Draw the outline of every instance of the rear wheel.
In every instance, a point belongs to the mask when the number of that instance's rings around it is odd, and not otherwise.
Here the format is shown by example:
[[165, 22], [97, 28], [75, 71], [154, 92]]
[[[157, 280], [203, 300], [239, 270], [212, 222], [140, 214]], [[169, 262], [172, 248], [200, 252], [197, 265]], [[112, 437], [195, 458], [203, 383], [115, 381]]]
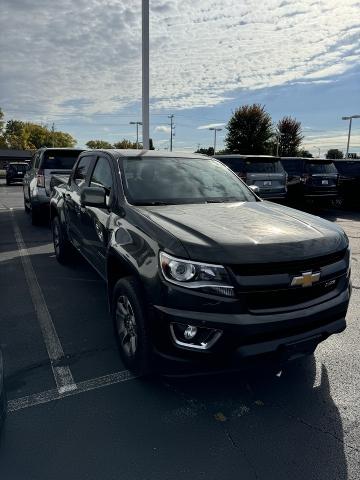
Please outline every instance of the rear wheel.
[[151, 360], [151, 344], [148, 329], [146, 310], [142, 300], [143, 293], [136, 279], [131, 277], [127, 277], [119, 280], [114, 287], [112, 310], [115, 331], [121, 357], [126, 367], [134, 373], [138, 375], [148, 375], [152, 373]]
[[40, 212], [38, 208], [32, 205], [31, 208], [31, 219], [32, 225], [37, 226], [41, 224], [41, 216]]
[[8, 187], [11, 183], [11, 181], [7, 179], [6, 180], [6, 184]]
[[66, 235], [61, 227], [59, 216], [55, 216], [52, 220], [52, 227], [53, 241], [55, 253], [57, 259], [59, 263], [64, 264], [68, 263], [71, 258], [73, 251], [72, 246]]

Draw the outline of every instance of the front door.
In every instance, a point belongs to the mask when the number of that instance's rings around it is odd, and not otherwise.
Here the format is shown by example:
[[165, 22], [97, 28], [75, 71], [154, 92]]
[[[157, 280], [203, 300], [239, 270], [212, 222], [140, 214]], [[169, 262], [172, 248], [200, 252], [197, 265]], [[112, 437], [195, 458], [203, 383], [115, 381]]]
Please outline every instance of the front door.
[[74, 246], [83, 252], [84, 247], [83, 243], [81, 222], [82, 222], [81, 214], [83, 207], [81, 206], [80, 197], [82, 187], [87, 184], [87, 176], [90, 171], [91, 166], [96, 157], [93, 155], [86, 155], [81, 157], [77, 163], [74, 173], [71, 175], [69, 183], [70, 183], [69, 187], [65, 194], [65, 214], [67, 218], [68, 233]]
[[99, 156], [97, 160], [89, 181], [89, 187], [99, 187], [104, 188], [106, 195], [106, 206], [102, 208], [86, 206], [81, 210], [82, 222], [82, 234], [84, 246], [84, 252], [90, 261], [103, 277], [106, 273], [106, 261], [107, 247], [109, 239], [109, 223], [111, 212], [111, 208], [113, 197], [114, 174], [110, 162], [106, 156]]

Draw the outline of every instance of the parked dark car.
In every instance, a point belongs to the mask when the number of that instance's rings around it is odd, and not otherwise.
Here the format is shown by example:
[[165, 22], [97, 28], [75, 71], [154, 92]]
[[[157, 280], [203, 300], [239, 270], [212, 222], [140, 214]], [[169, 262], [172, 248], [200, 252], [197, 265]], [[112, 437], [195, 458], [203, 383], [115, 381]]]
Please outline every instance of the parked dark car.
[[25, 162], [11, 162], [7, 164], [6, 173], [6, 184], [9, 185], [16, 182], [23, 182], [24, 177], [26, 172], [29, 168], [27, 163]]
[[294, 200], [299, 200], [308, 199], [317, 201], [322, 200], [332, 200], [337, 198], [339, 194], [338, 189], [338, 172], [332, 160], [322, 159], [293, 157], [295, 158], [283, 157], [281, 161], [288, 176], [287, 186], [289, 199]]
[[216, 158], [227, 166], [247, 184], [257, 186], [259, 189], [258, 193], [260, 197], [271, 200], [282, 199], [286, 197], [287, 188], [286, 187], [286, 173], [278, 157], [268, 156], [240, 155], [232, 154], [234, 155], [216, 155]]
[[349, 160], [341, 159], [334, 162], [337, 169], [339, 173], [339, 192], [341, 197], [344, 201], [346, 206], [352, 207], [353, 206], [360, 207], [360, 160]]
[[84, 149], [64, 148], [41, 148], [35, 154], [31, 166], [28, 170], [24, 178], [23, 195], [24, 193], [24, 205], [25, 211], [31, 213], [32, 223], [35, 225], [39, 224], [44, 218], [48, 218], [49, 213], [50, 193], [50, 183], [52, 175], [57, 174], [65, 174], [70, 172], [79, 155]]
[[219, 161], [200, 155], [131, 150], [94, 150], [81, 153], [67, 183], [55, 186], [51, 202], [52, 231], [56, 256], [60, 264], [70, 261], [75, 247], [107, 283], [108, 299], [122, 358], [126, 366], [137, 373], [147, 373], [159, 365], [156, 359], [178, 362], [183, 370], [189, 365], [209, 363], [214, 368], [223, 368], [260, 355], [281, 361], [312, 353], [318, 344], [332, 334], [343, 331], [351, 291], [348, 238], [340, 227], [323, 219], [273, 203], [262, 201], [234, 174]]
[[6, 396], [4, 384], [4, 372], [3, 359], [1, 349], [0, 352], [0, 430], [6, 415], [6, 407], [7, 403], [6, 400]]

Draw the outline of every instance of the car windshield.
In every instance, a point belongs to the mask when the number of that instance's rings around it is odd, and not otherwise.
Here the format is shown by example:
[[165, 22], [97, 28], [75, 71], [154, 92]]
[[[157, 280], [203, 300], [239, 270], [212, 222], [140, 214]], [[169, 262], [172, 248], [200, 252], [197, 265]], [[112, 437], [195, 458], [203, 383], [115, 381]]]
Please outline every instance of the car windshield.
[[334, 174], [338, 173], [336, 168], [333, 162], [321, 162], [317, 161], [315, 162], [307, 162], [307, 168], [309, 172], [309, 173], [316, 174], [325, 174], [334, 173]]
[[246, 167], [246, 171], [249, 173], [283, 173], [284, 171], [283, 167], [280, 161], [276, 160], [249, 160], [247, 159], [245, 163]]
[[239, 179], [218, 161], [210, 159], [184, 158], [150, 157], [152, 158], [138, 158], [124, 159], [122, 165], [125, 193], [130, 203], [141, 205], [169, 204], [235, 202], [256, 201], [257, 199]]
[[56, 151], [45, 152], [43, 161], [42, 166], [43, 169], [58, 169], [71, 170], [81, 151], [76, 150], [72, 151], [61, 151], [56, 152]]

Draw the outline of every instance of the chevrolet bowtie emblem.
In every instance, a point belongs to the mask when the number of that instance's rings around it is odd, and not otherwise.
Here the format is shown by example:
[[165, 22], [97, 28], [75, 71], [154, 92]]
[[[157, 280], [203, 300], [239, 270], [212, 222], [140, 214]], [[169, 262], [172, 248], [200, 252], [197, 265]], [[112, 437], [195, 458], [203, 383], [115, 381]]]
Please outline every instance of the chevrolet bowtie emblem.
[[319, 281], [320, 277], [320, 272], [312, 273], [314, 272], [311, 271], [307, 272], [303, 272], [301, 276], [292, 277], [291, 286], [296, 286], [309, 287], [313, 285], [313, 283], [315, 283]]

